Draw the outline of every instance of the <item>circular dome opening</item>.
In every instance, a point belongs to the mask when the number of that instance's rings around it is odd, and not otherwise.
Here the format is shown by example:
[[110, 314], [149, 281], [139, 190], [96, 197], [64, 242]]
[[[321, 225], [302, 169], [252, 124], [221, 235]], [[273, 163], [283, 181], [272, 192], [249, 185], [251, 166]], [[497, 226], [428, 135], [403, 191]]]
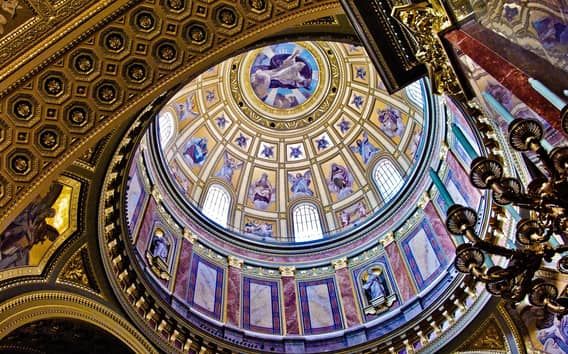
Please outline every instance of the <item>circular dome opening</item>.
[[278, 244], [291, 244], [333, 239], [385, 218], [385, 212], [402, 203], [410, 192], [408, 184], [423, 172], [434, 143], [430, 127], [432, 99], [427, 93], [424, 81], [418, 81], [396, 95], [388, 94], [363, 48], [337, 42], [290, 42], [263, 47], [229, 59], [209, 69], [180, 90], [161, 110], [154, 131], [157, 141], [155, 155], [164, 183], [171, 183], [183, 209], [221, 228], [232, 237]]

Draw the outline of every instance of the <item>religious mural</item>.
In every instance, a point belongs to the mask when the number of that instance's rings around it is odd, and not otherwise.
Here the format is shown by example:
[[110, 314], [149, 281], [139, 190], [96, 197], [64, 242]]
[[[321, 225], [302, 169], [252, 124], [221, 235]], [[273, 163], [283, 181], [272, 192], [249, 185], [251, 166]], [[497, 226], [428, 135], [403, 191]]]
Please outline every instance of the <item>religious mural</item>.
[[299, 197], [306, 196], [310, 197], [314, 195], [314, 193], [310, 186], [312, 179], [312, 174], [310, 170], [304, 172], [288, 173], [288, 180], [290, 187], [290, 191], [293, 198]]
[[313, 55], [303, 47], [295, 43], [283, 43], [266, 47], [256, 56], [250, 71], [250, 82], [257, 97], [269, 106], [280, 109], [289, 109], [302, 104], [312, 96], [318, 84], [319, 78], [319, 69]]
[[223, 157], [223, 163], [221, 167], [215, 175], [216, 177], [220, 177], [229, 183], [232, 183], [234, 174], [236, 170], [240, 170], [243, 166], [243, 162], [239, 161], [231, 156], [228, 152], [224, 152]]
[[269, 205], [275, 201], [276, 197], [276, 191], [271, 182], [268, 173], [262, 172], [259, 178], [252, 182], [249, 188], [249, 199], [252, 203], [255, 208], [263, 210], [267, 209]]
[[343, 199], [350, 195], [354, 191], [352, 190], [354, 179], [351, 173], [347, 167], [334, 163], [332, 163], [330, 167], [328, 181], [328, 187], [331, 193], [335, 195], [339, 199]]

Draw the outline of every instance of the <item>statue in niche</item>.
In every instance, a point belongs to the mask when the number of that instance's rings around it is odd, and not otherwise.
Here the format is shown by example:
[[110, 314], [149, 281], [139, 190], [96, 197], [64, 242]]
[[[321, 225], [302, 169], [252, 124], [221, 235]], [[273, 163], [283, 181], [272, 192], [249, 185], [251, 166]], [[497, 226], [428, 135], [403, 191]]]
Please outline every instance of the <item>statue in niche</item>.
[[363, 283], [362, 288], [364, 292], [367, 305], [364, 310], [366, 315], [375, 315], [386, 310], [391, 307], [396, 299], [396, 295], [392, 293], [385, 276], [383, 272], [383, 268], [378, 266], [373, 266], [363, 273], [361, 278]]
[[170, 278], [168, 263], [168, 258], [170, 250], [170, 244], [165, 236], [164, 232], [160, 229], [156, 229], [153, 236], [149, 247], [146, 253], [146, 257], [153, 273], [160, 278], [165, 280], [169, 280]]
[[223, 160], [224, 162], [221, 168], [217, 173], [216, 176], [224, 179], [231, 184], [234, 173], [234, 171], [241, 168], [244, 162], [239, 161], [232, 157], [225, 151]]
[[41, 244], [47, 240], [53, 241], [59, 236], [59, 232], [52, 226], [47, 223], [46, 218], [50, 218], [55, 216], [56, 210], [52, 207], [61, 193], [63, 187], [59, 184], [55, 183], [50, 186], [49, 192], [43, 197], [38, 197], [26, 207], [7, 228], [4, 232], [0, 234], [0, 270], [16, 266], [24, 266], [28, 265], [29, 259], [29, 251], [37, 244]]

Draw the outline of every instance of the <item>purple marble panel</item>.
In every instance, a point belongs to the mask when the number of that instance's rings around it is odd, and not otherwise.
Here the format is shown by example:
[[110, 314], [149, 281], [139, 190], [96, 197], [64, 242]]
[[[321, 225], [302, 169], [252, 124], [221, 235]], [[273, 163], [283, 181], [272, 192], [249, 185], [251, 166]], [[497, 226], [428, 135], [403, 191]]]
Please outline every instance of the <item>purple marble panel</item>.
[[242, 325], [244, 329], [273, 334], [281, 334], [281, 329], [279, 291], [278, 282], [245, 277], [243, 277], [243, 288], [242, 297], [243, 295]]
[[446, 228], [445, 223], [441, 218], [433, 204], [430, 202], [424, 207], [425, 218], [428, 222], [432, 228], [445, 254], [447, 259], [452, 260], [455, 256], [455, 244]]
[[228, 274], [228, 288], [226, 306], [226, 319], [227, 323], [235, 326], [239, 326], [239, 322], [241, 307], [240, 299], [241, 289], [241, 271], [237, 268], [229, 265]]
[[403, 300], [400, 302], [405, 302], [414, 296], [416, 292], [409, 275], [409, 272], [400, 252], [398, 244], [393, 242], [385, 248], [388, 259], [392, 269], [392, 274], [394, 274], [400, 295]]
[[157, 217], [156, 212], [156, 205], [155, 201], [151, 198], [148, 203], [143, 217], [143, 221], [138, 232], [138, 238], [136, 242], [136, 247], [140, 255], [145, 258], [144, 256], [150, 240], [150, 235], [151, 235], [154, 222]]
[[338, 288], [339, 288], [341, 297], [341, 301], [343, 308], [347, 324], [347, 327], [351, 327], [357, 325], [361, 323], [361, 317], [359, 313], [359, 308], [356, 303], [352, 279], [351, 279], [349, 270], [346, 267], [341, 269], [337, 270], [335, 274]]
[[290, 335], [299, 334], [299, 324], [297, 306], [297, 302], [296, 283], [294, 277], [289, 277], [285, 276], [282, 277], [283, 295], [284, 311], [286, 330], [286, 334]]
[[184, 238], [182, 241], [180, 255], [174, 288], [174, 296], [181, 300], [185, 300], [187, 296], [187, 292], [189, 279], [189, 275], [191, 263], [192, 249], [192, 245], [189, 241]]

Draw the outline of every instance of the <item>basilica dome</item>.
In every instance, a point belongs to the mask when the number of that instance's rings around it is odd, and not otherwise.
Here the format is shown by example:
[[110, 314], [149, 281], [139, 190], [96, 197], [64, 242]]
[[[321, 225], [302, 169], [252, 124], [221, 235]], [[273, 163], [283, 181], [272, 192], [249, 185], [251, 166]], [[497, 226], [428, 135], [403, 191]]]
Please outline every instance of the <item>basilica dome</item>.
[[414, 179], [420, 171], [418, 167], [435, 144], [431, 133], [430, 98], [423, 83], [418, 82], [396, 95], [389, 96], [362, 47], [332, 42], [292, 42], [262, 47], [229, 59], [211, 68], [181, 89], [160, 112], [157, 127], [161, 158], [169, 178], [190, 207], [236, 236], [268, 242], [289, 243], [329, 239], [382, 216], [387, 207], [408, 194], [407, 182]]
[[[117, 154], [129, 157], [124, 210], [128, 263], [140, 274], [138, 286], [126, 288], [127, 299], [149, 324], [156, 316], [179, 333], [201, 333], [256, 352], [336, 352], [367, 343], [387, 347], [390, 336], [411, 337], [421, 345], [414, 329], [436, 320], [443, 327], [455, 324], [454, 318], [468, 318], [467, 308], [481, 307], [485, 300], [470, 297], [453, 265], [455, 250], [461, 241], [451, 237], [444, 227], [445, 212], [453, 202], [471, 206], [479, 212], [479, 231], [488, 226], [487, 197], [469, 184], [466, 168], [471, 161], [471, 152], [482, 154], [483, 148], [469, 120], [452, 100], [431, 96], [428, 80], [419, 80], [394, 95], [388, 94], [364, 48], [345, 43], [312, 41], [279, 43], [250, 50], [213, 66], [183, 86], [159, 106], [133, 149], [118, 147]], [[106, 182], [110, 189], [115, 183], [112, 165]], [[440, 334], [430, 327], [423, 334], [432, 339]], [[135, 144], [127, 138], [122, 144]]]

